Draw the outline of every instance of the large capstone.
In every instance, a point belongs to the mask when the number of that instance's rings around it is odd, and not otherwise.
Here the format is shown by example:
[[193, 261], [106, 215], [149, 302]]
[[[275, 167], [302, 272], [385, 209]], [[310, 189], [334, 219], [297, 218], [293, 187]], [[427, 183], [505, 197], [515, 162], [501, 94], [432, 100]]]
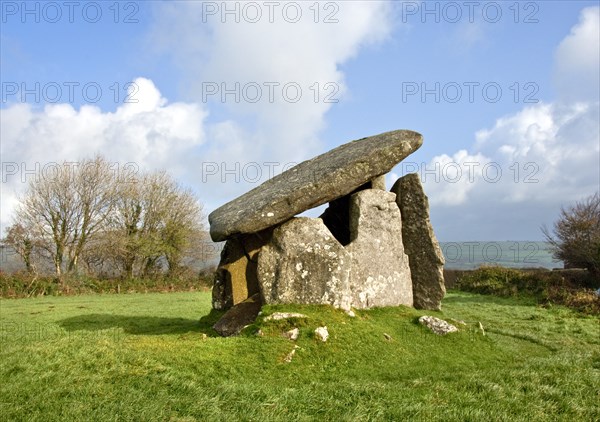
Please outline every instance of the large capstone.
[[265, 304], [329, 304], [335, 307], [349, 310], [351, 302], [349, 280], [350, 256], [343, 246], [338, 242], [320, 219], [302, 217], [292, 219], [274, 229], [270, 242], [263, 246], [258, 258], [258, 280]]
[[412, 306], [413, 300], [411, 273], [407, 256], [404, 252], [402, 236], [402, 221], [399, 209], [395, 201], [396, 197], [393, 193], [375, 189], [367, 189], [354, 194], [350, 200], [350, 234], [351, 242], [346, 248], [350, 254], [352, 261], [350, 276], [353, 301], [352, 306], [356, 308], [365, 308], [403, 305]]
[[444, 258], [430, 221], [428, 199], [424, 191], [418, 174], [412, 173], [398, 179], [392, 188], [392, 192], [396, 193], [396, 200], [402, 216], [402, 237], [406, 253], [409, 258], [413, 288], [414, 306], [419, 309], [440, 310], [442, 300], [446, 292], [444, 282], [443, 272]]
[[309, 209], [347, 195], [366, 183], [388, 172], [398, 163], [421, 146], [423, 137], [418, 133], [406, 130], [398, 130], [350, 142], [296, 166], [269, 180], [252, 190], [212, 212], [209, 216], [211, 238], [215, 241], [225, 240], [237, 234], [254, 233], [283, 222]]

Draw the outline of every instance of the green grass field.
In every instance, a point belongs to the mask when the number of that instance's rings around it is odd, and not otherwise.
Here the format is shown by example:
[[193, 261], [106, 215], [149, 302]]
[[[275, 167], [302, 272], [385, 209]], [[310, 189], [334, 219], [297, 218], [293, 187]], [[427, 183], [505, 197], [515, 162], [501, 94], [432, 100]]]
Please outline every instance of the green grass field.
[[[210, 312], [210, 293], [128, 294], [0, 300], [0, 416], [1, 420], [78, 421], [221, 421], [250, 420], [313, 421], [418, 420], [429, 421], [600, 420], [600, 319], [558, 307], [546, 310], [524, 300], [506, 299], [452, 292], [445, 298], [443, 312], [425, 312], [403, 307], [360, 311], [355, 318], [327, 307], [294, 306], [262, 308], [264, 315], [280, 310], [300, 311], [309, 317], [297, 322], [302, 334], [296, 343], [299, 347], [290, 364], [283, 361], [295, 344], [279, 335], [282, 330], [292, 326], [290, 322], [258, 322], [236, 338], [218, 338], [210, 327], [220, 315]], [[440, 338], [415, 322], [424, 313], [467, 321], [460, 332]], [[320, 343], [311, 334], [318, 325], [328, 325], [330, 336], [328, 343]], [[254, 335], [259, 326], [265, 335]], [[481, 321], [487, 335], [478, 329]]]

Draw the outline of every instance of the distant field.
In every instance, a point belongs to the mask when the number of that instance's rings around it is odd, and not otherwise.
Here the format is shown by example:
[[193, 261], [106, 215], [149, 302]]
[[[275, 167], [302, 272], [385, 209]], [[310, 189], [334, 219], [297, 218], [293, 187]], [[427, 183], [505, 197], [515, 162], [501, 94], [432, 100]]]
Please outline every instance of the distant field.
[[474, 241], [470, 242], [441, 242], [440, 244], [446, 260], [445, 269], [473, 269], [483, 265], [497, 265], [514, 268], [545, 268], [550, 269], [563, 267], [562, 261], [553, 260], [551, 247], [547, 242], [531, 241]]
[[[445, 298], [443, 312], [432, 314], [464, 320], [468, 325], [459, 333], [440, 338], [417, 324], [416, 319], [427, 312], [401, 307], [357, 312], [355, 319], [327, 307], [293, 306], [264, 308], [265, 314], [281, 309], [304, 312], [309, 318], [295, 325], [301, 329], [297, 352], [290, 364], [283, 361], [295, 344], [279, 336], [292, 323], [262, 323], [249, 327], [241, 338], [217, 338], [210, 327], [219, 315], [210, 311], [210, 293], [128, 294], [0, 300], [0, 391], [2, 420], [53, 421], [230, 421], [234, 420], [277, 421], [327, 421], [410, 420], [434, 421], [495, 420], [600, 420], [600, 327], [598, 318], [584, 316], [560, 307], [543, 309], [526, 301], [452, 292]], [[327, 343], [320, 343], [311, 336], [314, 328], [326, 324], [331, 336]], [[260, 326], [265, 336], [253, 335]], [[479, 330], [479, 321], [484, 326], [486, 336]]]

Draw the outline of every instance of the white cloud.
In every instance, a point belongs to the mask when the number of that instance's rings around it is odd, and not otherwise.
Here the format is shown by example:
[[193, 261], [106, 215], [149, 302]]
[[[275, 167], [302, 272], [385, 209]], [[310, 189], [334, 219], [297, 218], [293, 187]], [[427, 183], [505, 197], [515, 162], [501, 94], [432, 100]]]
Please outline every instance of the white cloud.
[[[154, 50], [171, 58], [182, 70], [183, 90], [189, 101], [204, 103], [219, 116], [226, 115], [225, 120], [209, 117], [206, 146], [186, 157], [185, 165], [194, 171], [196, 183], [202, 181], [201, 189], [209, 210], [221, 205], [283, 170], [326, 149], [319, 140], [319, 133], [324, 128], [326, 114], [336, 103], [325, 100], [341, 101], [348, 90], [340, 66], [358, 54], [362, 47], [383, 41], [390, 34], [393, 18], [392, 2], [331, 2], [332, 6], [325, 9], [324, 3], [319, 3], [320, 13], [316, 24], [313, 2], [278, 2], [271, 23], [265, 3], [255, 2], [262, 10], [262, 21], [250, 24], [241, 11], [239, 22], [235, 22], [235, 15], [203, 15], [203, 7], [217, 7], [221, 11], [224, 3], [198, 2], [156, 3], [155, 8], [156, 19], [148, 40]], [[282, 11], [286, 3], [302, 5], [302, 18], [296, 23], [290, 23], [291, 12], [284, 18]], [[230, 11], [235, 7], [244, 7], [244, 2], [232, 2], [227, 5]], [[300, 87], [302, 96], [294, 103], [295, 87]], [[227, 94], [224, 102], [221, 96], [225, 89], [232, 90], [239, 95]], [[259, 180], [254, 179], [255, 167], [263, 174]], [[336, 19], [338, 23], [324, 23], [326, 16]], [[257, 94], [256, 86], [261, 90], [260, 100], [252, 102]], [[282, 87], [290, 83], [286, 97]], [[208, 95], [215, 86], [218, 91], [213, 95]]]
[[489, 170], [486, 166], [490, 161], [488, 158], [480, 154], [471, 155], [465, 150], [460, 150], [451, 156], [444, 154], [434, 157], [426, 167], [420, 169], [421, 174], [421, 178], [426, 187], [430, 200], [431, 205], [459, 205], [465, 202], [468, 198], [469, 193], [476, 185], [482, 181], [484, 177], [491, 178], [496, 176], [492, 173], [494, 169]]
[[[77, 110], [68, 104], [54, 104], [38, 109], [26, 104], [13, 104], [1, 110], [3, 177], [0, 224], [7, 225], [17, 195], [25, 189], [26, 171], [51, 162], [75, 161], [101, 151], [111, 162], [122, 164], [134, 162], [142, 169], [165, 168], [187, 185], [195, 187], [208, 212], [292, 164], [320, 151], [319, 132], [324, 126], [326, 113], [335, 103], [324, 102], [324, 97], [334, 92], [333, 99], [340, 100], [347, 89], [340, 65], [356, 55], [363, 46], [384, 40], [391, 30], [391, 2], [330, 2], [340, 10], [327, 9], [320, 3], [319, 23], [315, 23], [311, 3], [302, 3], [303, 20], [291, 24], [276, 15], [274, 23], [221, 22], [220, 16], [210, 17], [203, 23], [202, 6], [210, 3], [222, 7], [224, 2], [162, 2], [155, 4], [157, 19], [150, 38], [152, 51], [159, 50], [171, 57], [182, 69], [186, 102], [168, 102], [150, 79], [139, 78], [134, 81], [138, 90], [132, 97], [139, 102], [124, 104], [112, 113], [87, 105]], [[230, 95], [223, 105], [215, 95], [206, 104], [201, 96], [206, 82], [225, 83], [229, 88], [254, 82], [263, 88], [263, 100], [256, 103], [243, 100], [235, 102]], [[303, 94], [297, 102], [286, 101], [280, 87], [289, 82], [299, 84]], [[269, 101], [268, 83], [278, 83], [273, 100]], [[333, 11], [338, 23], [322, 22]], [[319, 98], [315, 101], [315, 82], [320, 85]], [[206, 177], [206, 165], [217, 172]], [[227, 117], [211, 118], [208, 113], [217, 110], [214, 114]], [[259, 180], [255, 179], [256, 168], [262, 173]]]
[[560, 98], [569, 101], [597, 101], [600, 94], [600, 80], [599, 76], [600, 62], [600, 7], [590, 7], [582, 10], [579, 23], [573, 27], [570, 34], [561, 42], [556, 51], [555, 83], [559, 91]]
[[[103, 113], [97, 106], [84, 105], [78, 111], [69, 104], [50, 104], [39, 110], [28, 104], [15, 104], [2, 110], [2, 125], [3, 153], [5, 161], [43, 162], [73, 160], [101, 151], [111, 159], [133, 161], [143, 166], [154, 167], [172, 163], [172, 157], [185, 151], [191, 147], [202, 144], [204, 140], [203, 123], [206, 113], [199, 105], [184, 103], [167, 103], [150, 79], [138, 78], [134, 82], [139, 90], [133, 99], [137, 103], [125, 103], [114, 112]], [[172, 156], [168, 158], [164, 152], [168, 152]]]
[[[435, 157], [426, 167], [431, 168], [451, 162], [460, 164], [463, 170], [468, 170], [463, 157], [480, 162], [472, 182], [466, 176], [455, 183], [442, 170], [440, 184], [430, 180], [426, 181], [426, 189], [436, 209], [433, 213], [437, 222], [443, 229], [446, 239], [461, 239], [461, 234], [455, 227], [497, 227], [503, 224], [511, 224], [513, 232], [526, 236], [540, 237], [539, 226], [544, 222], [551, 222], [562, 205], [568, 204], [594, 193], [600, 188], [600, 105], [598, 87], [600, 40], [598, 33], [600, 7], [583, 9], [579, 22], [557, 48], [555, 70], [559, 98], [554, 102], [531, 105], [513, 114], [498, 118], [492, 127], [479, 130], [475, 135], [475, 143], [471, 152], [461, 151], [454, 154]], [[482, 228], [480, 239], [490, 235], [491, 231]], [[492, 172], [488, 174], [483, 173], [486, 164]], [[495, 168], [502, 172], [499, 178]], [[491, 218], [499, 219], [495, 224]]]
[[204, 142], [203, 121], [207, 114], [200, 105], [184, 103], [168, 103], [149, 79], [137, 78], [134, 82], [138, 90], [133, 98], [139, 102], [122, 104], [114, 113], [100, 111], [98, 107], [86, 105], [77, 110], [68, 104], [53, 104], [37, 109], [28, 104], [14, 104], [1, 111], [2, 165], [2, 191], [1, 224], [6, 225], [9, 219], [18, 194], [23, 192], [28, 181], [35, 176], [31, 173], [53, 163], [74, 162], [100, 152], [115, 166], [122, 167], [128, 163], [134, 163], [131, 169], [167, 168], [174, 174], [183, 174], [181, 164], [190, 149], [200, 145]]
[[[586, 86], [589, 74], [595, 73], [596, 87], [600, 71], [597, 60], [600, 55], [600, 39], [598, 33], [600, 7], [583, 9], [579, 22], [557, 48], [556, 63], [557, 74], [567, 77], [566, 69], [570, 72], [578, 72], [581, 78], [569, 79], [569, 86], [559, 86], [560, 99], [552, 103], [541, 103], [526, 107], [517, 113], [499, 118], [491, 128], [482, 129], [475, 134], [475, 144], [472, 152], [460, 151], [455, 154], [434, 157], [427, 167], [442, 166], [440, 183], [428, 183], [428, 189], [435, 193], [433, 203], [449, 206], [470, 204], [475, 205], [485, 202], [526, 204], [538, 201], [559, 209], [562, 202], [574, 201], [598, 191], [600, 161], [600, 113], [598, 92], [592, 100], [585, 89], [581, 97], [573, 97], [579, 85]], [[479, 163], [475, 178], [470, 181], [466, 176], [457, 182], [442, 170], [451, 163], [458, 164], [465, 171], [470, 170], [465, 164], [464, 156]], [[500, 169], [502, 177], [483, 173], [486, 163], [489, 170]], [[562, 89], [567, 89], [569, 95], [563, 95]]]
[[[270, 23], [267, 6], [257, 1], [263, 17], [258, 23], [247, 22], [254, 13], [240, 11], [239, 22], [235, 22], [235, 15], [221, 15], [225, 3], [213, 3], [219, 9], [215, 15], [205, 14], [206, 2], [160, 3], [155, 10], [158, 18], [151, 38], [152, 44], [172, 56], [184, 71], [186, 78], [186, 90], [194, 101], [203, 101], [203, 96], [213, 103], [222, 101], [219, 94], [207, 96], [207, 86], [231, 89], [239, 82], [242, 94], [238, 103], [232, 94], [227, 96], [224, 106], [234, 117], [249, 116], [255, 124], [251, 127], [244, 125], [245, 135], [251, 138], [253, 142], [234, 141], [234, 157], [226, 145], [219, 151], [220, 155], [244, 159], [246, 154], [277, 160], [303, 159], [319, 150], [318, 133], [325, 125], [324, 116], [334, 103], [324, 101], [327, 95], [332, 95], [332, 100], [340, 100], [347, 89], [340, 65], [357, 54], [361, 47], [385, 39], [391, 29], [391, 2], [334, 2], [325, 11], [323, 3], [319, 3], [320, 13], [315, 24], [315, 2], [293, 3], [302, 5], [302, 17], [296, 24], [288, 21], [294, 16], [292, 8], [284, 15], [285, 2], [278, 2]], [[287, 83], [297, 84], [303, 92], [298, 102], [287, 101], [281, 89]], [[255, 97], [256, 89], [247, 84], [260, 87], [262, 92], [261, 100], [255, 103], [247, 100]], [[277, 83], [271, 102], [267, 83]], [[338, 23], [324, 23], [325, 18], [331, 14]], [[242, 8], [242, 1], [228, 4], [231, 11], [234, 7]], [[295, 90], [290, 87], [288, 100], [295, 96]], [[245, 85], [249, 89], [244, 96]]]

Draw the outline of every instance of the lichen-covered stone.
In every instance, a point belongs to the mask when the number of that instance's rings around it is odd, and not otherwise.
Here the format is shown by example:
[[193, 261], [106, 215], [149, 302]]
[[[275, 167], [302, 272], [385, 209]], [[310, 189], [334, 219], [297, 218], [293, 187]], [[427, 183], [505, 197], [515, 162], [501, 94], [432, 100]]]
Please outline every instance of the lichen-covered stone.
[[432, 227], [429, 216], [429, 206], [428, 199], [424, 191], [418, 174], [412, 173], [398, 179], [392, 188], [392, 192], [396, 193], [396, 199], [402, 218], [402, 236], [406, 253], [409, 258], [413, 288], [414, 306], [419, 309], [441, 310], [441, 302], [446, 292], [443, 273], [444, 257]]
[[398, 130], [350, 142], [296, 166], [269, 180], [252, 190], [212, 212], [209, 216], [211, 238], [215, 241], [225, 240], [236, 234], [254, 233], [283, 222], [304, 211], [347, 195], [366, 183], [388, 172], [399, 162], [420, 147], [422, 143], [422, 136], [416, 132], [405, 130]]
[[345, 249], [331, 234], [321, 219], [300, 217], [292, 219], [274, 229], [271, 239], [261, 250], [258, 256], [258, 280], [263, 299], [265, 304], [329, 304], [337, 308], [350, 309], [349, 267], [350, 257]]
[[221, 259], [215, 275], [212, 293], [212, 304], [214, 309], [219, 310], [228, 309], [252, 296], [260, 291], [257, 278], [257, 256], [260, 249], [270, 238], [272, 230], [266, 230], [258, 233], [236, 237], [227, 241], [221, 253]]
[[298, 318], [302, 319], [309, 318], [305, 315], [300, 313], [286, 312], [276, 312], [272, 314], [265, 317], [263, 321], [277, 321], [285, 319], [291, 319]]
[[298, 339], [299, 335], [299, 330], [298, 328], [294, 328], [282, 334], [282, 336], [289, 339], [293, 341], [295, 341]]
[[413, 300], [411, 275], [408, 258], [404, 252], [402, 237], [402, 222], [399, 209], [395, 202], [395, 194], [386, 191], [374, 189], [366, 189], [352, 195], [350, 202], [350, 234], [351, 242], [346, 248], [352, 259], [352, 266], [350, 274], [350, 284], [352, 292], [352, 306], [356, 308], [365, 308], [403, 305], [412, 306]]
[[419, 323], [427, 327], [431, 330], [438, 335], [445, 335], [449, 333], [456, 332], [458, 331], [457, 327], [451, 324], [444, 320], [431, 316], [421, 316], [419, 319]]
[[338, 241], [344, 246], [348, 245], [350, 241], [350, 233], [349, 229], [350, 223], [350, 199], [353, 194], [366, 189], [375, 189], [386, 190], [385, 183], [385, 175], [382, 175], [364, 184], [349, 194], [329, 202], [328, 207], [319, 218], [322, 219], [327, 227]]

